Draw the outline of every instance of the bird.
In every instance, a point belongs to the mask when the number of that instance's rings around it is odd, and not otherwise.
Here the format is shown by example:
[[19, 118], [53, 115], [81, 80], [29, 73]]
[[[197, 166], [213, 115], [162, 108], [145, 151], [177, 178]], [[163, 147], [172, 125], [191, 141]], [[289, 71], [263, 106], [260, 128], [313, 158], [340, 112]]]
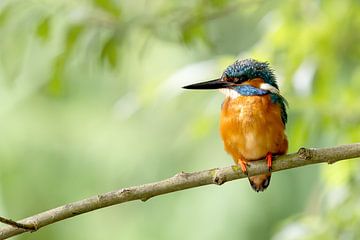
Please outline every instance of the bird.
[[[220, 134], [223, 141], [225, 151], [231, 155], [234, 161], [247, 176], [253, 190], [257, 192], [264, 191], [270, 183], [273, 157], [276, 155], [282, 155], [286, 153], [288, 149], [288, 141], [285, 130], [288, 117], [287, 115], [288, 101], [281, 95], [274, 71], [270, 66], [268, 62], [263, 62], [248, 58], [250, 59], [237, 60], [226, 68], [220, 78], [214, 80], [192, 84], [182, 87], [186, 89], [217, 89], [226, 96], [221, 106], [220, 121]], [[269, 170], [267, 173], [253, 176], [248, 176], [247, 168], [251, 166], [250, 162], [255, 160], [265, 159]]]

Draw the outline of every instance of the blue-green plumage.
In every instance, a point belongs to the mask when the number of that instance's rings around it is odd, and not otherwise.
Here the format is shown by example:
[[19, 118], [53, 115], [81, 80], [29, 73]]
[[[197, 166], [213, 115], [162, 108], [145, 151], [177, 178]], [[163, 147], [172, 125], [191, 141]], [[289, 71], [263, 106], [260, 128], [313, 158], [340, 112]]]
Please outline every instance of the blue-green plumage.
[[288, 103], [284, 97], [279, 94], [271, 93], [270, 95], [272, 103], [278, 104], [280, 106], [281, 112], [281, 116], [282, 122], [283, 122], [285, 126], [287, 122], [287, 113], [286, 108], [288, 105]]
[[260, 62], [253, 59], [246, 59], [244, 60], [238, 60], [233, 64], [227, 67], [223, 74], [223, 77], [234, 78], [238, 80], [236, 83], [240, 83], [246, 81], [250, 79], [259, 78], [263, 78], [264, 82], [269, 84], [273, 86], [277, 89], [279, 89], [275, 77], [273, 70], [269, 66], [268, 62]]
[[254, 87], [250, 85], [237, 85], [239, 86], [234, 86], [232, 89], [239, 93], [240, 95], [245, 96], [258, 96], [265, 95], [271, 93], [267, 90], [265, 90]]

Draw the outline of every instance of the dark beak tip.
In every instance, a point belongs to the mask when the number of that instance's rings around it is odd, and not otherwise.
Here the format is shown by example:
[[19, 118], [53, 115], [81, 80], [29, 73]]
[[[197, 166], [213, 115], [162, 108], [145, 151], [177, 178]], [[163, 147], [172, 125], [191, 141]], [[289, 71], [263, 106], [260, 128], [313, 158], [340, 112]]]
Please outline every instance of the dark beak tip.
[[209, 89], [216, 89], [223, 88], [227, 86], [227, 83], [222, 81], [220, 80], [222, 79], [216, 79], [214, 80], [203, 82], [193, 84], [184, 86], [181, 88], [188, 89], [195, 89], [199, 90], [204, 89], [204, 90]]

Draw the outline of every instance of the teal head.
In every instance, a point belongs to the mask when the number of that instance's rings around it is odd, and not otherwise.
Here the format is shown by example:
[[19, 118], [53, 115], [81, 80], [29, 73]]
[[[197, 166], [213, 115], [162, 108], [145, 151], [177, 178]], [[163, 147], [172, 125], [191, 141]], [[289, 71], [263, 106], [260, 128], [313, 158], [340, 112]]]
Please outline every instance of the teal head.
[[264, 83], [264, 88], [272, 88], [275, 93], [279, 89], [273, 70], [269, 66], [268, 62], [260, 62], [253, 59], [247, 59], [243, 60], [237, 60], [231, 65], [227, 67], [220, 78], [213, 80], [190, 85], [183, 87], [189, 89], [214, 89], [229, 88], [233, 89], [240, 85], [244, 85], [244, 83], [250, 81], [254, 79], [262, 79]]

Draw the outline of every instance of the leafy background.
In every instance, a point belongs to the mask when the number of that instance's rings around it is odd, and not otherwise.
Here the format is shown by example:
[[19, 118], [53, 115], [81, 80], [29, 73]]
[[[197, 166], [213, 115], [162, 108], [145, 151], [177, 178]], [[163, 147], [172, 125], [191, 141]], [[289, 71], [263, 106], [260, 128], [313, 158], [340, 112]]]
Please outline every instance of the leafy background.
[[[0, 215], [18, 219], [85, 197], [123, 187], [155, 181], [169, 177], [180, 171], [194, 171], [232, 164], [232, 160], [223, 150], [218, 131], [218, 118], [222, 96], [215, 92], [195, 92], [181, 90], [182, 85], [218, 77], [224, 68], [236, 59], [250, 57], [269, 62], [275, 70], [283, 92], [290, 104], [287, 132], [290, 144], [289, 152], [296, 151], [300, 146], [320, 147], [360, 141], [360, 108], [358, 96], [360, 89], [360, 4], [358, 0], [296, 1], [262, 1], [198, 0], [190, 1], [140, 0], [134, 1], [98, 0], [64, 1], [42, 0], [2, 0], [0, 4], [0, 180]], [[270, 188], [260, 195], [251, 190], [246, 180], [231, 182], [219, 188], [210, 186], [174, 193], [152, 199], [146, 203], [134, 202], [97, 211], [52, 225], [32, 234], [25, 234], [17, 239], [163, 239], [300, 239], [360, 239], [360, 191], [359, 164], [355, 161], [347, 161], [331, 166], [312, 166], [275, 173]]]

